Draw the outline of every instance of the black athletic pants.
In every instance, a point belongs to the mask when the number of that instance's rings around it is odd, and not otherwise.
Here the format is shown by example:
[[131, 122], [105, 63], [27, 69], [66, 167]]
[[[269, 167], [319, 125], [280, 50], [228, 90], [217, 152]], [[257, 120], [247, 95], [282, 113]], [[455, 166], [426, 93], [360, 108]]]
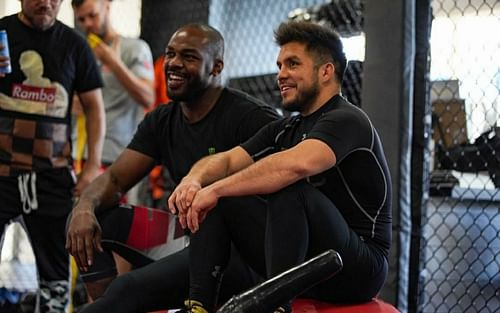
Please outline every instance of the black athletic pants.
[[[117, 277], [108, 288], [104, 295], [83, 309], [82, 313], [94, 313], [98, 312], [105, 313], [115, 312], [126, 313], [141, 313], [165, 309], [181, 308], [189, 293], [189, 272], [188, 267], [189, 247], [179, 252], [175, 253], [146, 266]], [[226, 301], [232, 296], [249, 289], [261, 281], [248, 267], [243, 265], [238, 256], [234, 254], [225, 273], [220, 290], [220, 297], [221, 303]]]
[[[269, 278], [299, 264], [308, 259], [330, 249], [337, 251], [342, 257], [344, 266], [341, 272], [330, 279], [317, 285], [301, 296], [331, 302], [364, 302], [376, 296], [384, 282], [388, 268], [387, 260], [382, 251], [371, 242], [364, 241], [350, 229], [340, 212], [326, 196], [308, 183], [301, 181], [268, 196], [266, 203], [266, 210], [262, 210], [260, 206], [247, 206], [237, 198], [221, 199], [217, 207], [208, 214], [206, 220], [201, 224], [200, 229], [191, 239], [191, 256], [190, 260], [191, 274], [190, 298], [206, 303], [210, 310], [213, 306], [214, 292], [217, 282], [212, 275], [214, 267], [223, 266], [227, 259], [227, 252], [232, 240], [245, 261], [263, 276]], [[290, 295], [291, 299], [297, 295]]]

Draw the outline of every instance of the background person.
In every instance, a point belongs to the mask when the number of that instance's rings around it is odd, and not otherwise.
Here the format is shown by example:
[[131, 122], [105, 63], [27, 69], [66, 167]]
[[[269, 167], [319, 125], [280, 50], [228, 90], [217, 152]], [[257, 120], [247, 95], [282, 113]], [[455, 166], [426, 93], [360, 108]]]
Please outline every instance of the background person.
[[[149, 109], [154, 101], [154, 75], [151, 51], [146, 42], [140, 39], [124, 37], [117, 33], [112, 26], [110, 18], [111, 8], [111, 0], [71, 0], [77, 25], [88, 35], [99, 36], [91, 45], [98, 62], [104, 84], [102, 91], [105, 109], [106, 123], [105, 139], [103, 149], [102, 162], [105, 167], [110, 165], [126, 147], [132, 138], [138, 124], [143, 117], [145, 109]], [[88, 276], [82, 272], [82, 278], [85, 282], [89, 293], [92, 298], [99, 295], [110, 282], [106, 280], [101, 281], [95, 276]], [[119, 273], [128, 272], [132, 266], [115, 254], [117, 269]], [[129, 192], [123, 200], [138, 203], [138, 188], [133, 188], [134, 192]]]
[[103, 150], [103, 162], [108, 165], [112, 163], [124, 149], [133, 137], [136, 127], [144, 114], [144, 109], [150, 108], [155, 101], [154, 88], [154, 75], [151, 51], [147, 43], [140, 39], [124, 37], [118, 34], [111, 25], [110, 16], [111, 0], [71, 0], [77, 24], [88, 34], [92, 33], [98, 36], [101, 40], [93, 49], [94, 54], [97, 58], [104, 82], [103, 94], [106, 116], [106, 127], [105, 142]]

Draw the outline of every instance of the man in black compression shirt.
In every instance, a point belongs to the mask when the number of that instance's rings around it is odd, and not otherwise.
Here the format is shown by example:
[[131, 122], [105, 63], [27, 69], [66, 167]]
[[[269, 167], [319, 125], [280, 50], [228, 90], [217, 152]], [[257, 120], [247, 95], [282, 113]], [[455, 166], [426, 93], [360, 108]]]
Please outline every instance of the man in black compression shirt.
[[[207, 155], [227, 150], [247, 140], [263, 126], [277, 118], [275, 111], [246, 94], [222, 86], [220, 77], [223, 67], [223, 38], [218, 31], [206, 25], [192, 24], [182, 27], [173, 34], [165, 50], [165, 71], [168, 95], [172, 102], [158, 107], [146, 116], [139, 126], [133, 140], [113, 164], [83, 192], [73, 211], [68, 227], [67, 238], [67, 247], [82, 270], [92, 270], [94, 259], [94, 249], [102, 250], [100, 242], [101, 238], [129, 242], [131, 238], [130, 225], [134, 224], [135, 215], [125, 208], [118, 208], [116, 204], [121, 195], [148, 173], [154, 165], [161, 164], [167, 168], [175, 182], [179, 183], [196, 161]], [[145, 312], [179, 307], [188, 295], [188, 248], [147, 266], [118, 277], [110, 286], [104, 296], [85, 308], [83, 312]], [[221, 292], [228, 295], [222, 300], [255, 284], [253, 277], [242, 265], [232, 258], [233, 271], [223, 279]], [[265, 210], [264, 202], [256, 196], [238, 200], [246, 205]]]
[[[344, 267], [339, 274], [315, 286], [303, 296], [329, 302], [361, 302], [369, 300], [378, 293], [386, 278], [388, 267], [387, 258], [391, 241], [391, 182], [383, 150], [376, 131], [365, 113], [345, 100], [340, 94], [346, 60], [340, 39], [332, 30], [308, 22], [291, 22], [280, 25], [275, 34], [276, 41], [281, 48], [277, 59], [278, 81], [284, 108], [301, 114], [268, 124], [253, 137], [238, 147], [203, 159], [196, 163], [168, 200], [170, 211], [179, 213], [182, 225], [192, 230], [190, 263], [191, 273], [190, 302], [196, 304], [198, 312], [213, 312], [215, 303], [212, 294], [217, 282], [212, 278], [210, 270], [218, 265], [223, 271], [232, 241], [245, 260], [260, 274], [269, 278], [329, 249], [336, 250], [342, 256]], [[258, 232], [246, 226], [252, 208], [225, 205], [228, 198], [264, 194], [267, 200], [265, 232]], [[290, 303], [286, 303], [275, 312], [290, 312]], [[264, 263], [258, 259], [262, 254], [265, 258]]]

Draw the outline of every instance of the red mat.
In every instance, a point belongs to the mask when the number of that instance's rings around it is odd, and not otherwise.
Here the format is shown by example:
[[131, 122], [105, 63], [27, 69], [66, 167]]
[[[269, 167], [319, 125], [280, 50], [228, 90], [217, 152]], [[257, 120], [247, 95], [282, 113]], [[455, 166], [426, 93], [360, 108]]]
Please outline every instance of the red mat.
[[314, 300], [304, 299], [296, 299], [293, 304], [293, 313], [399, 313], [399, 311], [393, 306], [379, 299], [375, 299], [369, 302], [361, 304], [331, 304], [318, 301]]

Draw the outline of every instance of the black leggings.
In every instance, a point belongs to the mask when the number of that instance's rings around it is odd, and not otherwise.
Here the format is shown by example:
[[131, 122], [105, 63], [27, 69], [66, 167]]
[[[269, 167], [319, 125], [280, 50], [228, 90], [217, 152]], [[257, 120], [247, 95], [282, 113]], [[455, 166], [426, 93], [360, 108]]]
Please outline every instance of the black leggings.
[[[187, 299], [189, 290], [189, 271], [188, 267], [189, 247], [185, 249], [161, 259], [147, 266], [134, 270], [115, 279], [108, 288], [104, 295], [83, 309], [82, 313], [107, 313], [111, 312], [132, 313], [147, 312], [165, 309], [173, 309], [182, 307], [183, 301]], [[222, 281], [220, 292], [220, 300], [224, 302], [234, 295], [249, 289], [261, 281], [249, 268], [242, 263], [238, 255], [234, 253], [230, 258], [229, 264]]]
[[[227, 250], [232, 240], [246, 262], [262, 275], [269, 278], [329, 249], [337, 251], [342, 257], [344, 266], [341, 272], [330, 279], [317, 285], [301, 296], [331, 302], [363, 302], [375, 297], [384, 283], [388, 267], [387, 260], [382, 251], [372, 242], [364, 241], [350, 229], [342, 215], [332, 202], [321, 192], [302, 180], [268, 196], [264, 211], [261, 207], [245, 207], [237, 199], [222, 199], [216, 208], [210, 212], [197, 233], [191, 239], [191, 282], [190, 297], [208, 304], [207, 308], [212, 308], [214, 303], [212, 294], [217, 282], [210, 278], [211, 269], [217, 266], [223, 266], [227, 257]], [[290, 295], [291, 299], [298, 295]]]
[[206, 308], [213, 308], [216, 303], [222, 303], [221, 299], [216, 298], [221, 275], [227, 265], [229, 253], [236, 247], [238, 253], [246, 263], [251, 264], [254, 271], [262, 277], [266, 276], [264, 252], [264, 239], [267, 201], [259, 197], [237, 197], [220, 199], [216, 209], [212, 210], [201, 225], [199, 231], [191, 235], [190, 246], [190, 298], [201, 301]]

